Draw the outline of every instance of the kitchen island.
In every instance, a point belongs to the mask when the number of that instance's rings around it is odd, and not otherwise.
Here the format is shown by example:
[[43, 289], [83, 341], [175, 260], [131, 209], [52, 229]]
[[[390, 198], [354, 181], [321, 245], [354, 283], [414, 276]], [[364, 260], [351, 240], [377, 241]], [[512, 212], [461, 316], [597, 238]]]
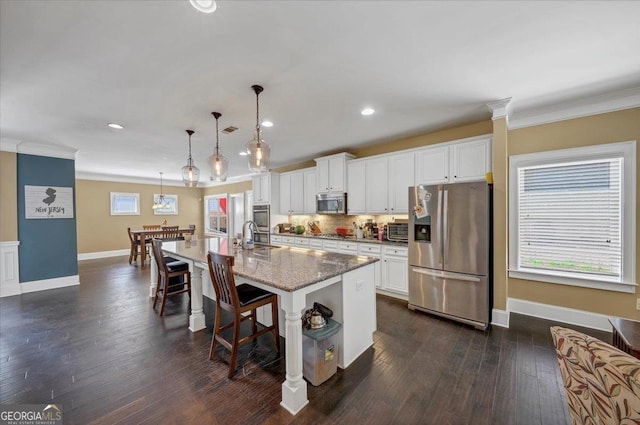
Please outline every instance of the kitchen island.
[[[374, 272], [374, 264], [378, 259], [369, 257], [332, 253], [307, 249], [266, 246], [258, 246], [251, 250], [243, 250], [233, 247], [227, 238], [207, 238], [202, 240], [164, 242], [162, 248], [168, 255], [188, 262], [192, 276], [191, 314], [188, 328], [194, 332], [205, 328], [202, 295], [215, 299], [207, 264], [207, 253], [211, 251], [235, 257], [234, 272], [237, 284], [248, 283], [277, 294], [282, 318], [280, 334], [285, 336], [286, 378], [282, 385], [282, 398], [281, 405], [291, 413], [296, 414], [309, 402], [307, 398], [307, 384], [302, 375], [302, 334], [301, 317], [304, 310], [311, 307], [314, 302], [319, 302], [334, 310], [333, 319], [343, 325], [338, 337], [338, 365], [345, 369], [361, 354], [373, 344], [373, 333], [376, 329], [376, 310]], [[150, 297], [154, 295], [157, 278], [157, 267], [152, 260]], [[264, 317], [266, 324], [270, 324], [271, 317]]]

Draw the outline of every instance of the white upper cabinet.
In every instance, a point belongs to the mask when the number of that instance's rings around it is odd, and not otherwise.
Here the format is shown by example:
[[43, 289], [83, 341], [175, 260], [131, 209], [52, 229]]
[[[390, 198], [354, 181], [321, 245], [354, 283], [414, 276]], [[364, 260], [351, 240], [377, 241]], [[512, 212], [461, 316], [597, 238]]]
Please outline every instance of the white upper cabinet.
[[479, 140], [456, 144], [452, 146], [451, 154], [452, 173], [454, 182], [462, 182], [482, 180], [486, 179], [486, 173], [492, 170], [491, 138], [485, 138]]
[[415, 183], [424, 185], [485, 180], [487, 172], [491, 171], [492, 167], [491, 146], [491, 136], [483, 136], [452, 143], [442, 146], [436, 146], [418, 150], [415, 155]]
[[363, 214], [366, 212], [365, 197], [366, 179], [365, 168], [366, 162], [363, 160], [356, 160], [347, 162], [347, 211], [349, 215]]
[[450, 146], [438, 147], [428, 148], [421, 150], [416, 153], [416, 163], [415, 167], [416, 179], [416, 184], [436, 184], [449, 182], [449, 158]]
[[354, 158], [354, 156], [346, 153], [342, 153], [315, 159], [316, 163], [317, 177], [317, 193], [342, 192], [347, 192], [347, 181], [346, 164], [348, 159]]
[[317, 171], [315, 167], [307, 169], [303, 170], [304, 191], [303, 210], [304, 214], [316, 214], [316, 203], [317, 183], [317, 179], [316, 177]]
[[261, 205], [270, 204], [274, 207], [279, 207], [279, 174], [275, 173], [261, 173], [252, 177], [253, 189], [253, 205]]
[[414, 185], [414, 152], [409, 152], [397, 154], [384, 155], [366, 160], [365, 197], [366, 204], [365, 213], [370, 214], [406, 214], [408, 210], [408, 188]]
[[414, 181], [415, 177], [414, 172], [414, 152], [391, 155], [388, 159], [388, 190], [389, 194], [388, 199], [388, 210], [390, 214], [408, 213], [408, 188], [414, 185]]
[[388, 172], [387, 157], [383, 156], [366, 160], [366, 193], [365, 197], [366, 207], [366, 213], [371, 214], [388, 214]]
[[315, 213], [315, 200], [316, 182], [315, 177], [316, 169], [308, 169], [285, 173], [280, 174], [280, 214], [306, 214]]

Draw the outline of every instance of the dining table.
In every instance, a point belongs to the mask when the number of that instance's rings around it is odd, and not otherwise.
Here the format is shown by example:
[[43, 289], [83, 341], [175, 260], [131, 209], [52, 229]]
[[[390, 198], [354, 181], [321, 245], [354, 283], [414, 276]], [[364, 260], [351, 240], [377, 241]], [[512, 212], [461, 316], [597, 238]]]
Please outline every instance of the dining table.
[[[134, 243], [140, 241], [140, 246], [144, 248], [140, 250], [141, 262], [141, 268], [145, 268], [146, 253], [146, 249], [144, 249], [145, 242], [143, 242], [153, 238], [166, 239], [168, 234], [171, 233], [172, 235], [176, 233], [175, 231], [168, 231], [161, 228], [157, 229], [132, 229], [131, 234], [134, 240]], [[185, 238], [186, 235], [194, 236], [195, 228], [179, 228], [177, 232], [180, 238]]]
[[[165, 254], [188, 263], [191, 274], [191, 313], [189, 319], [189, 330], [193, 332], [205, 329], [205, 313], [203, 309], [203, 295], [215, 301], [215, 293], [211, 282], [206, 255], [210, 252], [234, 256], [233, 272], [236, 284], [247, 283], [277, 294], [281, 316], [286, 320], [279, 320], [280, 333], [285, 339], [285, 357], [286, 373], [282, 388], [281, 406], [294, 415], [310, 402], [307, 397], [307, 383], [303, 378], [303, 349], [302, 314], [317, 301], [333, 310], [332, 319], [342, 324], [337, 340], [338, 367], [345, 369], [373, 345], [373, 334], [376, 328], [375, 262], [380, 259], [370, 257], [335, 253], [296, 247], [256, 246], [252, 249], [243, 249], [237, 246], [228, 238], [219, 237], [190, 240], [163, 242], [162, 249]], [[152, 260], [150, 290], [149, 295], [154, 296], [157, 283], [157, 267]], [[267, 325], [271, 324], [270, 308], [257, 313], [258, 320]]]

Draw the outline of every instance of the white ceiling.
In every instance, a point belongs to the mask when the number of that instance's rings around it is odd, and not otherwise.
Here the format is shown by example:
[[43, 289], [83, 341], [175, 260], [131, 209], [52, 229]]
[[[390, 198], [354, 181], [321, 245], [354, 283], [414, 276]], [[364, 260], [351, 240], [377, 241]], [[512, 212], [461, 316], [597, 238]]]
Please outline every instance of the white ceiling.
[[[160, 1], [120, 1], [0, 0], [0, 127], [2, 138], [63, 145], [78, 149], [76, 172], [158, 179], [159, 170], [170, 180], [180, 180], [180, 168], [187, 162], [187, 128], [196, 131], [192, 139], [195, 164], [201, 169], [201, 182], [208, 183], [207, 159], [215, 146], [215, 121], [209, 112], [221, 111], [220, 129], [232, 125], [240, 129], [233, 134], [220, 134], [221, 151], [230, 158], [230, 176], [247, 175], [246, 160], [238, 155], [255, 127], [255, 96], [250, 85], [261, 84], [265, 89], [260, 98], [261, 118], [272, 120], [276, 125], [263, 131], [264, 138], [272, 145], [272, 168], [307, 160], [338, 149], [369, 145], [491, 117], [485, 103], [510, 96], [514, 111], [640, 86], [640, 2], [396, 1], [220, 1], [214, 15], [199, 14], [186, 0]], [[359, 111], [367, 105], [377, 110], [373, 116], [363, 117]], [[125, 130], [112, 130], [105, 125], [110, 121], [125, 125]]]

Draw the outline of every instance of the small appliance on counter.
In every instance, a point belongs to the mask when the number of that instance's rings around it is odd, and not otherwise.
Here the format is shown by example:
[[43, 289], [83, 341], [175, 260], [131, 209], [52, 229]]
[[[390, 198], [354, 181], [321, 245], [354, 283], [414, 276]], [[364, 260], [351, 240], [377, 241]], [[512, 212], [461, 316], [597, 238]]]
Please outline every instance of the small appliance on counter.
[[281, 223], [276, 225], [275, 230], [276, 233], [289, 233], [289, 232], [291, 225], [292, 224], [286, 223]]
[[409, 239], [409, 220], [396, 220], [395, 222], [391, 222], [387, 224], [387, 230], [386, 239], [390, 241], [403, 242], [407, 242]]

